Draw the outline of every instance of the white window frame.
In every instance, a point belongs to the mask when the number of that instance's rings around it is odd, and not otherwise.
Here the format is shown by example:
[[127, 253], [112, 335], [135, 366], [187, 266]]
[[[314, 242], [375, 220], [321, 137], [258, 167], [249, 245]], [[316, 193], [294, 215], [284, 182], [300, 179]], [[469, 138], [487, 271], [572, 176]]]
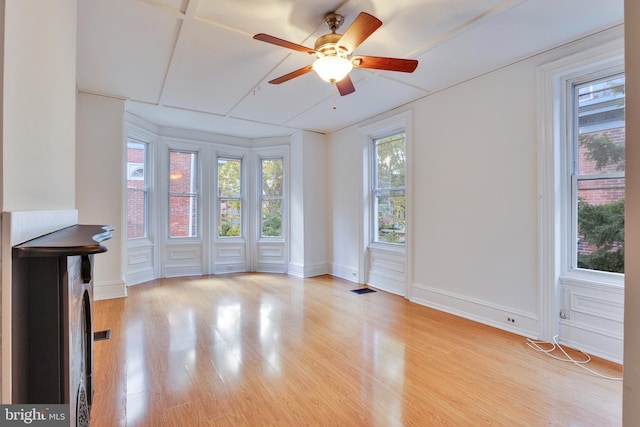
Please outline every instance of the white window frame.
[[[381, 192], [387, 192], [402, 191], [406, 200], [406, 137], [406, 130], [402, 127], [390, 131], [390, 132], [372, 137], [370, 141], [371, 145], [371, 208], [371, 215], [370, 219], [371, 227], [371, 245], [383, 245], [400, 246], [404, 247], [406, 242], [401, 243], [397, 243], [380, 241], [377, 228], [378, 218], [378, 209], [379, 205], [377, 202]], [[381, 188], [377, 186], [378, 181], [377, 141], [394, 136], [403, 134], [405, 149], [405, 184], [401, 187], [395, 187]], [[405, 222], [406, 220], [406, 207], [405, 205]], [[406, 226], [405, 228], [405, 238], [406, 236]]]
[[[140, 237], [136, 237], [130, 238], [128, 235], [128, 209], [127, 210], [125, 218], [125, 223], [127, 224], [126, 239], [130, 241], [138, 241], [148, 239], [149, 235], [150, 204], [149, 200], [150, 194], [149, 187], [150, 189], [149, 181], [150, 177], [148, 173], [148, 166], [150, 157], [149, 153], [150, 149], [150, 143], [142, 138], [130, 135], [126, 136], [126, 150], [128, 151], [129, 142], [140, 144], [144, 146], [144, 159], [142, 164], [138, 163], [128, 163], [128, 154], [126, 163], [127, 165], [126, 187], [125, 206], [128, 206], [128, 196], [129, 190], [141, 191], [144, 195], [144, 235]], [[129, 187], [128, 182], [130, 180], [142, 180], [145, 184], [143, 189]], [[142, 168], [144, 176], [141, 178], [131, 176], [133, 171], [141, 166]]]
[[[246, 191], [246, 160], [244, 155], [217, 153], [215, 157], [215, 173], [214, 189], [215, 194], [214, 198], [214, 223], [213, 232], [215, 240], [228, 242], [233, 241], [246, 241], [247, 235], [247, 214]], [[219, 184], [218, 180], [219, 174], [219, 159], [240, 161], [240, 197], [220, 197], [219, 192]], [[220, 200], [240, 200], [240, 214], [241, 216], [240, 223], [241, 228], [239, 236], [219, 236], [219, 214]]]
[[617, 172], [582, 174], [576, 174], [578, 158], [577, 153], [579, 149], [578, 132], [576, 122], [578, 102], [575, 88], [589, 82], [624, 74], [624, 68], [622, 64], [619, 68], [615, 66], [597, 70], [588, 74], [588, 76], [581, 76], [567, 81], [567, 110], [569, 114], [568, 121], [566, 142], [569, 146], [569, 154], [566, 166], [569, 170], [570, 192], [570, 198], [564, 202], [569, 204], [567, 208], [571, 213], [570, 218], [571, 223], [568, 230], [571, 234], [568, 238], [567, 249], [570, 253], [568, 258], [569, 262], [562, 277], [579, 277], [594, 278], [599, 281], [612, 283], [620, 286], [624, 280], [624, 274], [601, 271], [597, 271], [578, 268], [578, 215], [577, 208], [579, 182], [591, 180], [614, 179], [625, 179], [625, 171]]
[[[284, 240], [285, 232], [285, 207], [286, 209], [285, 188], [286, 179], [285, 170], [285, 157], [281, 155], [279, 156], [258, 156], [258, 185], [257, 192], [259, 196], [258, 201], [257, 210], [258, 230], [257, 234], [258, 240], [275, 240], [280, 241]], [[282, 163], [282, 167], [283, 175], [281, 188], [282, 194], [279, 196], [263, 196], [263, 161], [267, 161], [278, 160]], [[280, 236], [264, 236], [262, 233], [263, 229], [262, 204], [264, 200], [280, 200], [281, 216], [281, 224], [280, 226], [281, 232]]]
[[[413, 228], [411, 175], [412, 177], [412, 123], [411, 110], [373, 120], [359, 128], [362, 144], [362, 181], [360, 182], [362, 191], [362, 211], [357, 213], [362, 219], [359, 240], [359, 263], [358, 267], [359, 271], [357, 279], [359, 283], [369, 283], [370, 275], [369, 254], [375, 252], [386, 258], [388, 256], [393, 258], [404, 257], [402, 268], [403, 281], [402, 288], [386, 289], [387, 291], [401, 295], [409, 299], [411, 298], [411, 286], [409, 286], [413, 281], [412, 265], [413, 241], [411, 237], [411, 231]], [[373, 162], [372, 141], [376, 138], [391, 134], [399, 130], [403, 130], [405, 134], [405, 154], [406, 158], [405, 171], [405, 241], [404, 245], [393, 244], [381, 242], [374, 242], [372, 235], [373, 221], [372, 217], [374, 213], [371, 189], [372, 189]]]
[[[201, 190], [201, 170], [200, 166], [201, 160], [201, 154], [198, 149], [182, 148], [175, 146], [169, 146], [167, 153], [167, 195], [166, 222], [167, 238], [171, 240], [200, 239], [202, 234], [202, 206], [200, 194]], [[196, 206], [196, 234], [193, 236], [171, 236], [170, 214], [171, 196], [186, 196], [195, 198]], [[192, 162], [192, 167], [194, 171], [192, 179], [196, 191], [184, 192], [171, 192], [170, 174], [171, 172], [171, 152], [194, 154], [194, 158]], [[190, 228], [193, 224], [192, 220], [190, 217]]]
[[570, 169], [572, 134], [572, 83], [579, 80], [584, 81], [606, 75], [619, 73], [624, 68], [624, 46], [622, 40], [615, 40], [541, 66], [538, 70], [538, 127], [540, 131], [538, 147], [539, 251], [539, 283], [540, 295], [539, 304], [540, 338], [551, 341], [558, 331], [560, 284], [565, 283], [578, 283], [597, 289], [619, 291], [624, 283], [624, 275], [573, 268], [573, 251], [575, 235], [571, 226], [573, 213], [570, 204], [572, 198]]

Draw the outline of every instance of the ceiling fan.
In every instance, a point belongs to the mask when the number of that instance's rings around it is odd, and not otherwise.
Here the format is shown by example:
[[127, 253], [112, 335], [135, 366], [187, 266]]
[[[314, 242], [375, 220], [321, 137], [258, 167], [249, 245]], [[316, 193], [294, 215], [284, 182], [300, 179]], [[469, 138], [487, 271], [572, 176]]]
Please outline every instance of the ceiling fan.
[[332, 33], [323, 35], [317, 39], [313, 49], [269, 35], [262, 33], [254, 35], [254, 39], [297, 51], [314, 55], [317, 58], [314, 63], [269, 81], [272, 84], [279, 84], [300, 76], [314, 70], [322, 79], [331, 83], [335, 83], [341, 96], [347, 95], [356, 91], [349, 74], [353, 67], [412, 73], [418, 65], [418, 60], [356, 55], [352, 57], [353, 51], [383, 24], [380, 20], [362, 11], [343, 34], [335, 33], [344, 21], [344, 16], [334, 13], [330, 13], [325, 16], [325, 21]]

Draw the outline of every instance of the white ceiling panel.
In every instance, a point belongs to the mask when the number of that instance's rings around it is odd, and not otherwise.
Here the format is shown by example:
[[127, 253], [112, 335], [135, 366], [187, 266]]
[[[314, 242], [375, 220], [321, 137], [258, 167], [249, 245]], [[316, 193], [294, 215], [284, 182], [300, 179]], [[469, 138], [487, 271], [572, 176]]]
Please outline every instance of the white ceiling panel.
[[[623, 0], [565, 0], [560, 8], [555, 0], [539, 0], [535, 3], [529, 2], [521, 3], [505, 12], [496, 14], [487, 18], [487, 25], [477, 25], [453, 38], [449, 39], [418, 56], [421, 66], [412, 74], [405, 77], [404, 81], [433, 91], [442, 89], [557, 46], [557, 40], [572, 41], [584, 36], [593, 28], [600, 29], [607, 27], [606, 23], [621, 22]], [[561, 13], [551, 18], [543, 11], [554, 6]], [[589, 11], [592, 7], [600, 11], [597, 15]], [[613, 7], [602, 9], [604, 3]], [[546, 27], [549, 31], [537, 31]]]
[[141, 2], [128, 0], [84, 0], [78, 2], [77, 73], [77, 82], [80, 89], [84, 91], [140, 100], [147, 102], [157, 102], [172, 55], [180, 24], [176, 16], [167, 9], [155, 7]]
[[[331, 96], [311, 109], [287, 122], [287, 126], [315, 131], [322, 133], [332, 132], [353, 124], [425, 96], [425, 92], [380, 76], [374, 76], [354, 82], [357, 91], [347, 96]], [[393, 98], [393, 105], [389, 102]]]
[[132, 101], [127, 101], [127, 111], [136, 116], [140, 117], [157, 125], [171, 128], [193, 130], [242, 138], [257, 139], [270, 137], [287, 136], [295, 133], [298, 129], [241, 120], [208, 114], [146, 104]]
[[174, 66], [167, 80], [162, 100], [165, 105], [226, 115], [239, 100], [247, 93], [247, 89], [258, 84], [265, 73], [277, 64], [286, 53], [276, 49], [265, 49], [261, 43], [245, 35], [194, 20], [183, 28], [174, 59]]
[[182, 14], [186, 13], [186, 8], [190, 0], [137, 0], [139, 1], [148, 3], [151, 5], [163, 7], [174, 12]]
[[262, 33], [267, 33], [296, 43], [303, 44], [307, 38], [323, 25], [323, 18], [326, 13], [334, 10], [342, 1], [334, 0], [322, 2], [315, 0], [221, 0], [200, 0], [197, 9], [196, 18], [216, 23], [251, 34]]
[[281, 124], [287, 121], [312, 107], [325, 98], [338, 94], [335, 86], [322, 80], [312, 71], [307, 74], [277, 85], [266, 83], [270, 80], [303, 67], [312, 63], [315, 57], [302, 53], [294, 52], [287, 57], [285, 61], [268, 74], [261, 84], [238, 104], [230, 114], [234, 117], [248, 119], [252, 118], [263, 122]]
[[[343, 29], [347, 27], [360, 11], [365, 11], [375, 16], [383, 22], [382, 27], [372, 35], [357, 49], [356, 53], [364, 55], [401, 57], [417, 53], [436, 42], [443, 36], [449, 37], [475, 23], [475, 20], [485, 14], [490, 14], [491, 10], [503, 3], [512, 3], [512, 0], [397, 0], [390, 2], [377, 2], [373, 5], [369, 6], [372, 10], [357, 9], [350, 12]], [[347, 3], [349, 9], [361, 6]], [[361, 2], [365, 5], [372, 2], [366, 0]]]
[[[200, 130], [227, 135], [252, 138], [290, 135], [296, 129], [328, 133], [535, 54], [599, 31], [621, 25], [623, 18], [623, 0], [332, 0], [123, 0], [78, 0], [78, 88], [83, 92], [122, 97], [136, 102], [127, 103], [135, 114], [159, 125]], [[355, 54], [419, 59], [420, 63], [413, 74], [357, 69], [350, 72], [357, 92], [341, 97], [333, 86], [321, 81], [314, 71], [278, 85], [270, 85], [268, 81], [312, 63], [315, 57], [286, 48], [254, 40], [251, 36], [261, 32], [311, 48], [317, 37], [329, 31], [323, 21], [325, 14], [334, 10], [345, 16], [345, 22], [338, 32], [343, 33], [362, 10], [382, 19], [383, 25], [357, 48]]]

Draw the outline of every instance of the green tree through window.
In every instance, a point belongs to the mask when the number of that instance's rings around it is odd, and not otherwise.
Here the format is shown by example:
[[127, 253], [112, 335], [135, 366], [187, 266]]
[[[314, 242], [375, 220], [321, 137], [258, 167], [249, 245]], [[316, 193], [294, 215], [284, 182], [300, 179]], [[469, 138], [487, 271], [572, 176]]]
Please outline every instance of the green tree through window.
[[405, 172], [406, 156], [404, 131], [393, 135], [374, 140], [374, 175], [373, 196], [375, 202], [374, 211], [375, 232], [374, 241], [379, 242], [405, 244]]
[[218, 158], [218, 237], [238, 237], [242, 235], [241, 223], [242, 217], [242, 193], [241, 170], [242, 163], [240, 159]]
[[578, 197], [574, 201], [577, 211], [577, 268], [618, 273], [624, 273], [624, 253], [625, 175], [624, 75], [616, 75], [576, 86], [578, 136], [577, 141], [574, 178], [574, 193]]
[[261, 233], [263, 237], [282, 237], [283, 171], [283, 161], [280, 159], [264, 159], [261, 161], [262, 181], [262, 204]]

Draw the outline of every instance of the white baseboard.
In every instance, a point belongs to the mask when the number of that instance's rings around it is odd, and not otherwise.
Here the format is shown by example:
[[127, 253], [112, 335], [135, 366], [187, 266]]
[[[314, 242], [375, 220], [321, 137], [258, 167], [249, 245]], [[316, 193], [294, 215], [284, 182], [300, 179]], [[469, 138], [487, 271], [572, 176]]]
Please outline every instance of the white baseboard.
[[393, 294], [405, 297], [404, 293], [398, 290], [398, 287], [392, 286], [388, 286], [381, 282], [373, 283], [371, 281], [366, 285], [369, 287], [383, 291]]
[[[521, 311], [476, 299], [420, 284], [413, 283], [411, 293], [411, 301], [431, 308], [484, 324], [530, 338], [538, 338], [538, 318], [536, 314]], [[514, 319], [514, 322], [510, 322], [506, 319]]]
[[358, 270], [359, 269], [345, 266], [343, 266], [333, 263], [330, 267], [330, 274], [337, 277], [356, 283], [360, 283], [358, 274]]
[[135, 272], [130, 272], [126, 274], [126, 278], [125, 280], [126, 286], [131, 286], [136, 285], [150, 281], [155, 279], [152, 269], [146, 269], [141, 271]]
[[305, 278], [318, 276], [326, 274], [329, 274], [329, 268], [327, 264], [328, 263], [308, 264], [303, 265], [298, 263], [289, 263], [288, 270], [288, 274], [293, 276]]
[[112, 283], [106, 283], [94, 284], [94, 300], [102, 300], [120, 298], [127, 296], [127, 289], [124, 282], [114, 282]]

